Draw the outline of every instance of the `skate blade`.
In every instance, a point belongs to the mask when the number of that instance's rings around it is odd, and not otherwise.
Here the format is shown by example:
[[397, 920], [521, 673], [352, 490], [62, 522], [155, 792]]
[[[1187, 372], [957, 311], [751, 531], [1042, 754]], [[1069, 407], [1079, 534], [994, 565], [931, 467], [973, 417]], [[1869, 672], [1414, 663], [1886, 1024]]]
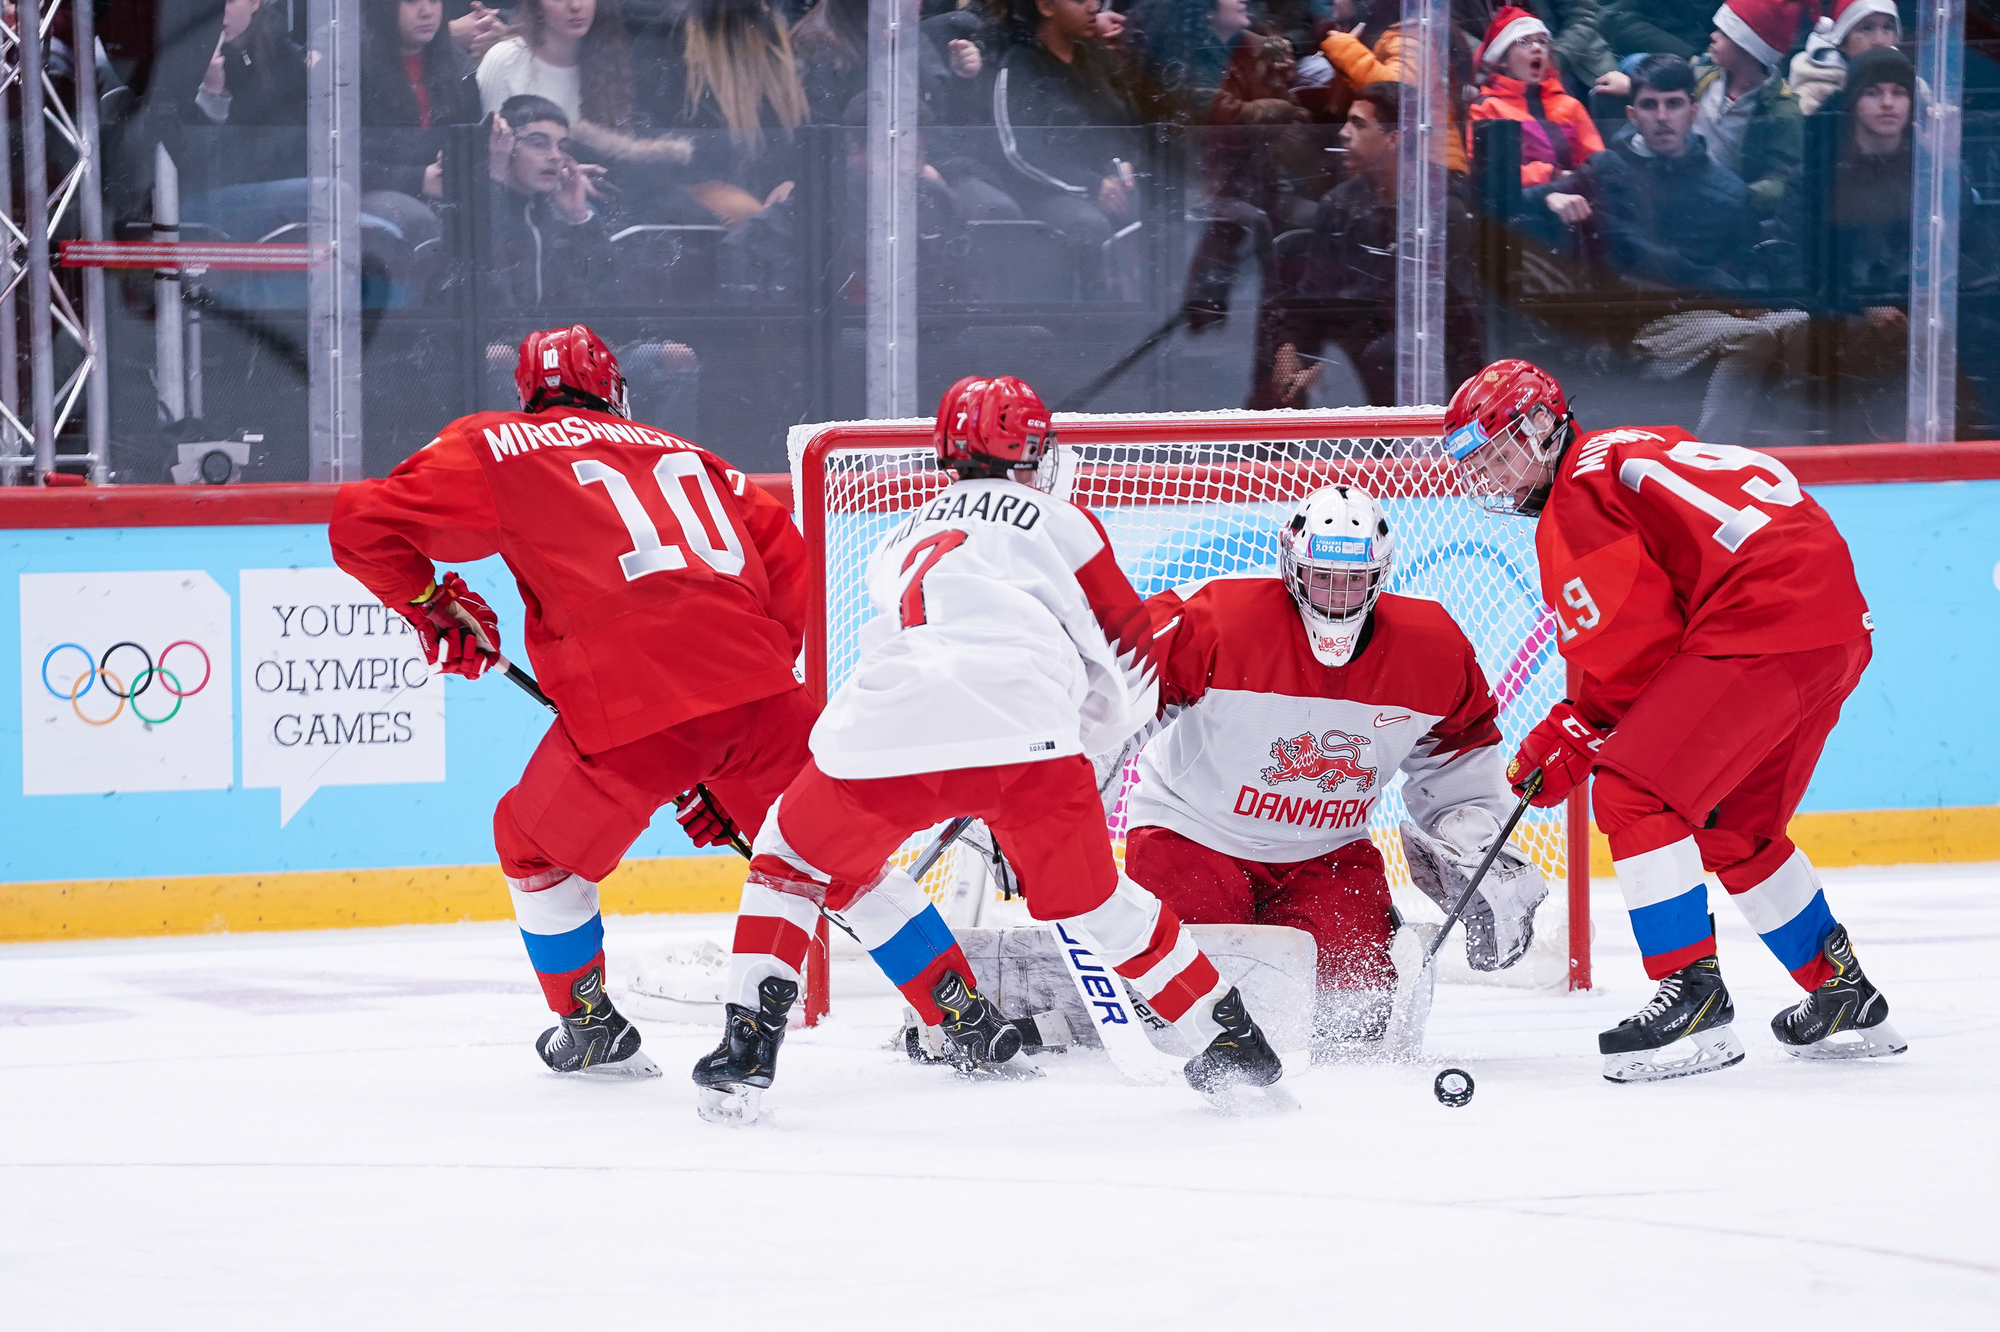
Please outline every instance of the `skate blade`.
[[1663, 1060], [1660, 1055], [1683, 1045], [1678, 1041], [1658, 1050], [1619, 1053], [1605, 1056], [1604, 1078], [1617, 1083], [1651, 1082], [1718, 1071], [1742, 1062], [1746, 1052], [1731, 1028], [1725, 1026], [1699, 1032], [1690, 1038], [1693, 1052]]
[[955, 1075], [964, 1080], [974, 1082], [999, 1081], [1031, 1081], [1045, 1076], [1045, 1072], [1018, 1057], [1003, 1064], [990, 1064], [977, 1062], [965, 1063], [952, 1062], [951, 1066]]
[[1240, 1083], [1225, 1089], [1199, 1092], [1213, 1110], [1232, 1117], [1261, 1117], [1292, 1113], [1302, 1109], [1301, 1103], [1288, 1087], [1280, 1082], [1261, 1087]]
[[616, 1079], [642, 1079], [662, 1076], [662, 1071], [652, 1059], [642, 1052], [635, 1052], [625, 1059], [587, 1066], [577, 1070], [554, 1070], [564, 1077], [587, 1078], [603, 1080]]
[[706, 1122], [732, 1127], [748, 1127], [758, 1122], [761, 1116], [761, 1099], [763, 1088], [739, 1087], [732, 1088], [698, 1088], [697, 1111], [699, 1117]]
[[1908, 1043], [1893, 1026], [1885, 1021], [1870, 1028], [1834, 1033], [1812, 1044], [1804, 1046], [1785, 1046], [1786, 1052], [1796, 1058], [1818, 1061], [1840, 1061], [1889, 1056], [1906, 1052]]

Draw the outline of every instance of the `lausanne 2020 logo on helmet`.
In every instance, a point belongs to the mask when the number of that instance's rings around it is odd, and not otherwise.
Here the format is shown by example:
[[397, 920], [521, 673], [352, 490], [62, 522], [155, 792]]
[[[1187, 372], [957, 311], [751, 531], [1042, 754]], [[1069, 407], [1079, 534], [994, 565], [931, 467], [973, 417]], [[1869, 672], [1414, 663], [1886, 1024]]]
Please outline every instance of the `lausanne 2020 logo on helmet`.
[[1276, 786], [1289, 781], [1314, 780], [1320, 789], [1329, 793], [1338, 792], [1344, 782], [1354, 781], [1356, 793], [1366, 793], [1375, 787], [1377, 768], [1361, 765], [1362, 751], [1369, 743], [1368, 738], [1331, 730], [1317, 736], [1310, 732], [1274, 742], [1270, 751], [1277, 765], [1262, 770], [1260, 775], [1268, 785]]

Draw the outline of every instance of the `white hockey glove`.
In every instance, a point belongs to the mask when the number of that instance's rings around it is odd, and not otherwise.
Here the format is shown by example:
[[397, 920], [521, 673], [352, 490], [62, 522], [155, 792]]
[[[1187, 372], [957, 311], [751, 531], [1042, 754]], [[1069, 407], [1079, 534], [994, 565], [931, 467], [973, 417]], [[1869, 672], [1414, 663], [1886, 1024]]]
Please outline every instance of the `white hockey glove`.
[[[1467, 964], [1477, 971], [1499, 971], [1517, 963], [1532, 941], [1534, 912], [1549, 892], [1546, 880], [1535, 864], [1510, 845], [1503, 848], [1464, 911]], [[1482, 808], [1462, 806], [1445, 812], [1437, 821], [1438, 837], [1429, 836], [1405, 819], [1400, 831], [1413, 883], [1443, 911], [1450, 912], [1500, 830], [1497, 821]]]

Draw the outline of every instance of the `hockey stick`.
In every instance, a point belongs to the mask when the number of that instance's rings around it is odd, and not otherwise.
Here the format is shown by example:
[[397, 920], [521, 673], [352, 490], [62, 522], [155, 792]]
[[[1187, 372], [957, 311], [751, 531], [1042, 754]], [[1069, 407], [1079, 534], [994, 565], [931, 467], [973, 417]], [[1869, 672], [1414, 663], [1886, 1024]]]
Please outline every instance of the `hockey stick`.
[[1167, 1085], [1182, 1079], [1182, 1062], [1155, 1049], [1143, 1025], [1150, 1012], [1131, 1001], [1119, 974], [1101, 963], [1080, 929], [1074, 937], [1063, 921], [1050, 921], [1046, 925], [1054, 937], [1057, 951], [1112, 1063], [1126, 1078], [1143, 1085]]
[[1543, 771], [1538, 767], [1524, 780], [1522, 797], [1507, 822], [1486, 852], [1483, 859], [1430, 943], [1424, 957], [1424, 966], [1429, 968], [1448, 933], [1459, 920], [1478, 887], [1543, 785]]
[[1058, 411], [1080, 411], [1177, 330], [1186, 319], [1185, 309], [1181, 309], [1139, 343], [1122, 358], [1065, 401]]
[[[534, 677], [511, 662], [496, 650], [475, 618], [455, 601], [450, 604], [451, 613], [473, 634], [481, 649], [494, 653], [494, 666], [511, 682], [554, 715], [561, 717], [558, 707], [540, 688]], [[748, 841], [733, 827], [727, 843], [744, 859], [750, 859], [752, 852]], [[704, 784], [698, 782], [693, 789], [704, 802], [714, 808], [720, 807]]]

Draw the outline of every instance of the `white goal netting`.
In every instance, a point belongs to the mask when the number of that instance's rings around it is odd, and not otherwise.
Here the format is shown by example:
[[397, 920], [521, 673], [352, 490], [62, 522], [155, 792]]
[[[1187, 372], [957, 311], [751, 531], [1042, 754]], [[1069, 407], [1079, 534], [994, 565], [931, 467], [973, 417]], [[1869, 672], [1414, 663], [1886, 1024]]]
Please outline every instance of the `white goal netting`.
[[[1142, 597], [1214, 575], [1276, 567], [1275, 534], [1299, 498], [1326, 484], [1352, 483], [1381, 499], [1397, 539], [1397, 554], [1388, 590], [1430, 596], [1445, 604], [1472, 641], [1498, 701], [1508, 752], [1564, 693], [1564, 666], [1556, 651], [1556, 623], [1538, 595], [1532, 523], [1491, 515], [1461, 492], [1439, 436], [1439, 413], [1433, 409], [1355, 409], [1331, 411], [1058, 417], [1058, 493], [1093, 510], [1105, 526], [1120, 563]], [[857, 664], [861, 626], [873, 613], [862, 582], [868, 556], [890, 527], [947, 485], [950, 476], [934, 467], [928, 420], [795, 427], [790, 442], [795, 498], [815, 566], [807, 576], [825, 587], [823, 618], [807, 632], [808, 683], [834, 691]], [[1560, 986], [1569, 969], [1565, 811], [1529, 811], [1514, 839], [1548, 874], [1551, 889], [1530, 955], [1508, 972], [1478, 978], [1528, 986]], [[1386, 788], [1371, 817], [1371, 834], [1387, 859], [1398, 908], [1411, 920], [1438, 920], [1443, 915], [1410, 885], [1396, 829], [1405, 812], [1399, 775]], [[946, 854], [924, 883], [957, 926], [975, 923], [991, 894], [974, 856]], [[1440, 953], [1442, 978], [1470, 978], [1459, 948]], [[911, 862], [936, 830], [913, 837], [898, 859]], [[1110, 828], [1122, 856], [1123, 801]]]

